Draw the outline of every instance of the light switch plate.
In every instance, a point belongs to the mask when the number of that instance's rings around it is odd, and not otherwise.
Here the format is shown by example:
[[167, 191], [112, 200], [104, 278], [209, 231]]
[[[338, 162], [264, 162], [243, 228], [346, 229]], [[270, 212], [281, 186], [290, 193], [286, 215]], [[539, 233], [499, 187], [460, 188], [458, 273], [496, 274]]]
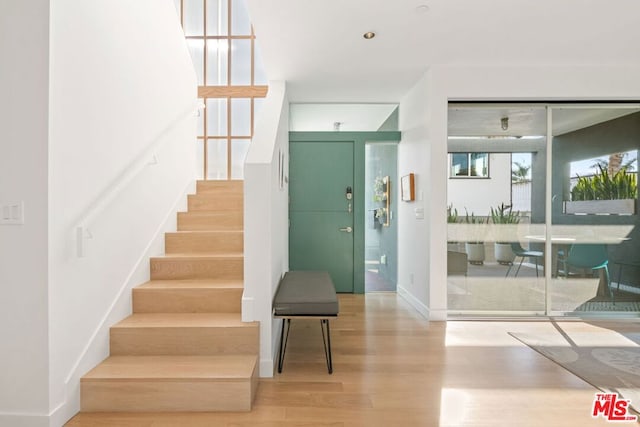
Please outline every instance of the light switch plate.
[[18, 202], [4, 202], [0, 203], [0, 225], [20, 225], [24, 224], [24, 204], [23, 200]]

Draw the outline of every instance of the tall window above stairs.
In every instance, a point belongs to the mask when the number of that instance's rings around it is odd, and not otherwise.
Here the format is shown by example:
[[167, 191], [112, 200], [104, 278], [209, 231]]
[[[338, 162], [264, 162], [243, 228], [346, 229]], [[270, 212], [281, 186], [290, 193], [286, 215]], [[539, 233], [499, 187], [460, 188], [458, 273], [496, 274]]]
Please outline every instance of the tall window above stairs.
[[253, 132], [256, 115], [267, 92], [267, 82], [246, 7], [245, 0], [174, 0], [183, 28], [198, 80], [198, 93], [201, 100], [206, 106], [198, 125], [199, 179], [243, 179], [243, 163]]

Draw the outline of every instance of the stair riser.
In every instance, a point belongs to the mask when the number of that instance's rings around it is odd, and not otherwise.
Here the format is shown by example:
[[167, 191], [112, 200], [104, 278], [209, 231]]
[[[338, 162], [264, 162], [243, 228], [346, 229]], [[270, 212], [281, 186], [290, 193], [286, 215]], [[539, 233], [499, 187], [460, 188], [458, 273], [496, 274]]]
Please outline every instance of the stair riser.
[[250, 411], [252, 399], [258, 382], [253, 378], [242, 381], [230, 381], [200, 380], [196, 381], [180, 380], [159, 381], [139, 380], [118, 380], [82, 381], [81, 394], [81, 410], [85, 412], [179, 412], [186, 411], [199, 412], [232, 411], [241, 412]]
[[243, 211], [243, 198], [241, 195], [229, 196], [224, 197], [216, 195], [188, 195], [188, 211]]
[[151, 258], [151, 280], [183, 279], [243, 279], [243, 258], [227, 258], [196, 260], [181, 259]]
[[236, 211], [228, 211], [228, 212], [204, 214], [202, 213], [192, 213], [184, 212], [178, 213], [178, 231], [210, 231], [243, 230], [243, 216], [242, 212]]
[[151, 289], [147, 288], [143, 289], [133, 288], [133, 309], [134, 313], [207, 313], [213, 312], [228, 313], [239, 313], [241, 310], [241, 301], [243, 289]]
[[112, 356], [153, 356], [170, 355], [174, 356], [193, 355], [202, 356], [232, 354], [257, 354], [259, 350], [259, 327], [165, 327], [142, 328], [128, 327], [113, 327], [110, 331], [110, 352]]
[[197, 194], [214, 194], [223, 196], [228, 195], [234, 195], [243, 194], [243, 181], [198, 181], [197, 183], [196, 190]]
[[188, 253], [231, 253], [243, 251], [243, 232], [220, 232], [218, 233], [166, 233], [165, 238], [165, 251], [167, 254]]

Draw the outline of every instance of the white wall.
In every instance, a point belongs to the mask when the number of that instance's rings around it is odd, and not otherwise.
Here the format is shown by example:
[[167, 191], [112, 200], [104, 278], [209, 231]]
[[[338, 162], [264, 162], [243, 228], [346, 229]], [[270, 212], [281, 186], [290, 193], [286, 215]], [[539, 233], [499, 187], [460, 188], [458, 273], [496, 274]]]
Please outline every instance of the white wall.
[[465, 207], [469, 214], [473, 213], [477, 216], [486, 216], [490, 215], [490, 209], [495, 208], [501, 204], [511, 205], [511, 155], [507, 153], [490, 153], [489, 158], [489, 179], [465, 179], [461, 178], [447, 179], [448, 189], [447, 206], [451, 205], [457, 210], [460, 216], [465, 216]]
[[277, 331], [280, 323], [272, 318], [272, 301], [280, 279], [288, 269], [288, 186], [286, 182], [281, 186], [280, 169], [281, 165], [280, 156], [284, 156], [283, 169], [284, 176], [288, 175], [289, 133], [289, 105], [286, 94], [285, 82], [269, 82], [269, 90], [256, 124], [254, 135], [245, 160], [244, 175], [244, 224], [245, 228], [244, 249], [244, 287], [242, 311], [243, 321], [257, 321], [261, 322], [260, 333], [260, 377], [273, 377], [274, 352], [276, 347]]
[[[441, 266], [446, 265], [447, 137], [447, 102], [465, 100], [547, 101], [560, 100], [640, 100], [640, 65], [616, 66], [566, 66], [560, 67], [535, 65], [509, 66], [451, 66], [441, 65], [430, 68], [412, 90], [403, 98], [400, 110], [400, 121], [403, 140], [399, 147], [399, 161], [400, 175], [413, 171], [419, 175], [419, 191], [425, 191], [425, 224], [411, 219], [409, 206], [401, 206], [402, 224], [399, 237], [399, 249], [401, 262], [399, 280], [406, 297], [416, 305], [422, 304], [427, 307], [431, 319], [442, 319], [446, 314], [446, 269]], [[407, 275], [427, 259], [426, 281], [409, 285]], [[422, 156], [423, 161], [418, 161], [412, 156]]]
[[399, 294], [404, 296], [424, 315], [428, 317], [429, 296], [427, 291], [428, 271], [426, 262], [430, 249], [428, 242], [428, 221], [425, 216], [425, 210], [428, 209], [430, 188], [428, 175], [429, 143], [430, 137], [428, 125], [428, 118], [427, 104], [423, 101], [428, 98], [430, 91], [428, 79], [426, 74], [402, 100], [399, 109], [399, 126], [402, 133], [402, 139], [398, 146], [398, 178], [411, 173], [415, 173], [415, 192], [416, 200], [412, 202], [400, 202], [398, 209], [398, 278], [397, 287]]
[[48, 95], [49, 23], [49, 0], [21, 1], [0, 1], [0, 94], [0, 203], [24, 201], [24, 225], [0, 225], [0, 388], [0, 426], [46, 426], [49, 409], [48, 374], [49, 347], [48, 343], [47, 264], [47, 170]]
[[[149, 279], [148, 256], [162, 253], [162, 231], [175, 226], [174, 212], [195, 176], [195, 131], [196, 79], [172, 0], [94, 0], [58, 0], [51, 7], [51, 68], [49, 182], [50, 218], [50, 399], [53, 426], [63, 422], [79, 410], [79, 377], [108, 355], [108, 328], [130, 313], [131, 288]], [[141, 170], [122, 191], [85, 223], [92, 235], [87, 241], [87, 255], [78, 259], [75, 250], [75, 227], [128, 172], [140, 164]], [[147, 166], [154, 153], [158, 162]]]

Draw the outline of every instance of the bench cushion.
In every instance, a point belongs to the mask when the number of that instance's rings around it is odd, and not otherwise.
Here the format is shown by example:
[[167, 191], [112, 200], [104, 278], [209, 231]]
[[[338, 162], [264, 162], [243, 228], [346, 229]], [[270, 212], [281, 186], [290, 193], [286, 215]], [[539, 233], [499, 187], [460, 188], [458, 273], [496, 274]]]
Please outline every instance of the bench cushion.
[[322, 271], [291, 271], [286, 273], [280, 283], [274, 299], [274, 314], [277, 316], [336, 316], [339, 311], [338, 301], [334, 285], [328, 272]]

